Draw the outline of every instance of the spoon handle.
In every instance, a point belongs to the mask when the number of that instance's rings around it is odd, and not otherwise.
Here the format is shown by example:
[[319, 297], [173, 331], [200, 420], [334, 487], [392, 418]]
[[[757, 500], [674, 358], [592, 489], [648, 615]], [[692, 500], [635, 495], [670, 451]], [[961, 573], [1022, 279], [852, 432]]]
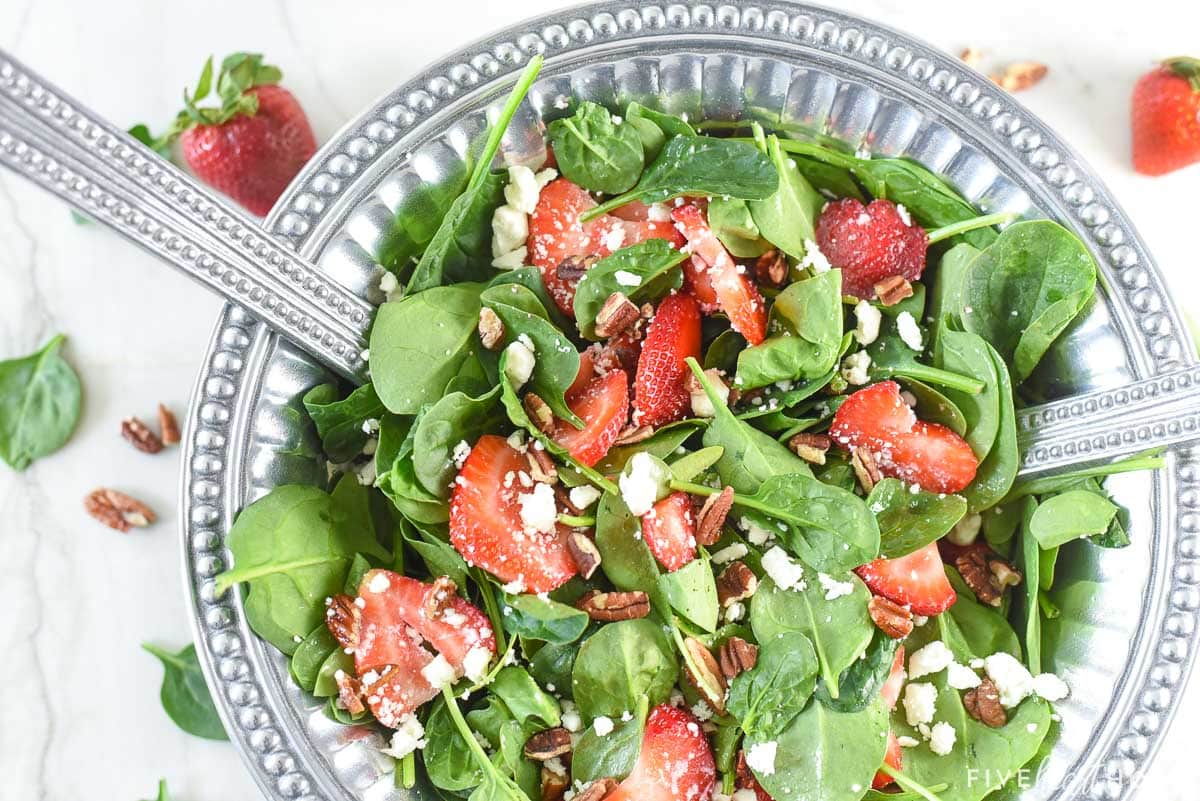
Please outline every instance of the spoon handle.
[[57, 88], [0, 49], [0, 163], [55, 194], [96, 222], [106, 225], [246, 310], [341, 374], [360, 383], [366, 374], [363, 354], [372, 307], [267, 234], [257, 222], [223, 201], [182, 171]]

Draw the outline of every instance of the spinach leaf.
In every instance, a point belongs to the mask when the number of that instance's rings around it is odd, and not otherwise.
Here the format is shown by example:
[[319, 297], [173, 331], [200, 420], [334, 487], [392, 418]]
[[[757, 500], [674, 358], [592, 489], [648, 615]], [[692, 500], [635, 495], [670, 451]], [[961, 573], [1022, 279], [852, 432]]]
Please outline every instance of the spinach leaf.
[[697, 451], [686, 454], [671, 462], [669, 466], [673, 480], [688, 482], [692, 480], [715, 464], [723, 456], [724, 450], [721, 446], [704, 447]]
[[902, 376], [899, 381], [903, 388], [913, 395], [916, 401], [915, 411], [920, 419], [941, 424], [949, 428], [961, 437], [967, 433], [967, 422], [962, 412], [952, 400], [940, 391], [920, 381]]
[[748, 205], [761, 236], [776, 247], [796, 259], [803, 259], [815, 235], [815, 223], [825, 202], [824, 198], [811, 186], [794, 164], [790, 164], [780, 147], [779, 139], [773, 135], [767, 138], [767, 154], [779, 175], [778, 189], [769, 197], [762, 200], [749, 200]]
[[964, 301], [972, 310], [962, 316], [966, 329], [987, 340], [1012, 366], [1017, 384], [1027, 378], [1052, 342], [1069, 324], [1093, 295], [1096, 281], [1096, 266], [1091, 254], [1076, 236], [1058, 224], [1047, 220], [1035, 220], [1012, 224], [971, 263], [964, 287]]
[[554, 697], [543, 691], [524, 668], [516, 666], [507, 666], [500, 670], [488, 687], [489, 691], [500, 698], [511, 712], [515, 719], [522, 722], [531, 722], [538, 730], [560, 725], [560, 705]]
[[549, 320], [561, 330], [569, 330], [573, 323], [561, 311], [547, 290], [540, 271], [535, 267], [525, 267], [519, 269], [502, 271], [495, 275], [486, 285], [486, 289], [514, 284], [522, 286], [531, 291], [536, 297]]
[[928, 316], [937, 332], [939, 338], [942, 324], [956, 328], [961, 327], [961, 320], [964, 308], [963, 289], [970, 266], [980, 252], [978, 248], [964, 242], [952, 247], [942, 255], [936, 268], [936, 278], [931, 285]]
[[349, 461], [360, 454], [369, 437], [362, 426], [369, 419], [379, 420], [386, 411], [372, 384], [366, 384], [356, 388], [345, 399], [340, 399], [337, 387], [332, 384], [321, 384], [310, 389], [303, 397], [303, 403], [322, 441], [322, 449], [331, 461], [340, 463]]
[[967, 506], [966, 500], [957, 495], [936, 494], [921, 491], [914, 494], [901, 482], [893, 478], [883, 478], [872, 490], [866, 501], [868, 509], [875, 514], [880, 530], [880, 557], [892, 559], [907, 555], [942, 537], [966, 514]]
[[979, 379], [984, 385], [982, 392], [967, 393], [951, 389], [946, 389], [946, 395], [961, 411], [966, 423], [965, 438], [979, 460], [985, 459], [995, 443], [1001, 422], [1002, 384], [987, 342], [975, 334], [953, 330], [944, 321], [938, 325], [933, 363], [940, 368]]
[[339, 649], [339, 645], [329, 631], [327, 626], [323, 622], [310, 632], [296, 648], [289, 662], [289, 672], [301, 688], [309, 692], [313, 692], [322, 666], [333, 652]]
[[[447, 283], [478, 279], [483, 276], [473, 274], [484, 265], [490, 274], [490, 214], [501, 202], [504, 183], [504, 176], [489, 172], [507, 127], [541, 68], [544, 57], [535, 54], [529, 61], [513, 88], [502, 110], [491, 128], [464, 190], [453, 202], [417, 265], [407, 286], [407, 293], [415, 293]], [[372, 376], [378, 376], [372, 363]]]
[[609, 194], [616, 194], [629, 190], [637, 181], [645, 165], [642, 140], [635, 125], [625, 122], [617, 122], [606, 108], [586, 100], [576, 110], [573, 116], [552, 121], [547, 130], [560, 172], [567, 178], [587, 190]]
[[173, 653], [149, 643], [143, 643], [142, 648], [159, 659], [165, 669], [160, 697], [164, 710], [174, 723], [187, 733], [206, 739], [221, 740], [228, 739], [207, 686], [196, 655], [194, 645], [190, 644], [177, 653]]
[[583, 643], [578, 640], [571, 643], [548, 643], [537, 650], [529, 661], [529, 672], [542, 686], [555, 687], [555, 691], [566, 698], [573, 698], [571, 676], [575, 660]]
[[670, 605], [659, 582], [658, 564], [642, 537], [641, 520], [630, 512], [619, 495], [607, 493], [601, 498], [596, 514], [596, 546], [601, 555], [601, 569], [609, 580], [620, 590], [641, 590], [650, 594], [653, 612], [665, 615]]
[[711, 565], [707, 558], [697, 558], [683, 567], [659, 576], [658, 584], [670, 607], [692, 623], [710, 633], [716, 631], [719, 609], [717, 591]]
[[497, 429], [503, 417], [498, 405], [499, 386], [474, 399], [462, 392], [453, 392], [444, 396], [419, 416], [413, 430], [413, 467], [416, 478], [429, 493], [444, 500], [449, 497], [449, 485], [456, 471], [453, 454], [455, 447], [463, 441], [471, 445], [483, 434]]
[[656, 158], [646, 169], [634, 188], [584, 213], [580, 218], [584, 222], [638, 199], [648, 204], [684, 195], [710, 195], [752, 200], [768, 198], [778, 187], [778, 175], [773, 165], [754, 145], [736, 140], [676, 135], [668, 141]]
[[757, 258], [771, 248], [771, 244], [762, 238], [761, 234], [751, 215], [747, 201], [735, 198], [715, 197], [709, 201], [707, 212], [709, 225], [713, 232], [732, 255], [738, 258]]
[[841, 270], [830, 270], [813, 277], [791, 283], [776, 297], [770, 313], [767, 340], [742, 350], [737, 359], [737, 378], [741, 389], [753, 389], [785, 380], [814, 379], [826, 373], [836, 365], [842, 339], [843, 313], [841, 299]]
[[1043, 548], [1047, 549], [1064, 544], [1078, 538], [1106, 533], [1119, 508], [1103, 495], [1085, 490], [1071, 490], [1047, 498], [1037, 507], [1027, 525], [1027, 533]]
[[633, 454], [644, 451], [657, 458], [664, 459], [671, 455], [702, 427], [702, 423], [692, 420], [684, 420], [661, 427], [650, 438], [631, 445], [617, 446], [611, 448], [605, 457], [594, 466], [602, 474], [609, 475], [621, 472]]
[[1158, 469], [1164, 465], [1162, 456], [1154, 454], [1143, 454], [1104, 464], [1094, 465], [1067, 471], [1049, 476], [1041, 476], [1016, 483], [1004, 499], [1005, 503], [1029, 495], [1043, 495], [1060, 492], [1077, 487], [1084, 481], [1127, 472]]
[[81, 388], [78, 376], [61, 356], [61, 349], [66, 337], [58, 334], [40, 350], [29, 356], [0, 362], [0, 457], [15, 470], [24, 470], [34, 460], [53, 453], [65, 444], [78, 422], [81, 404]]
[[837, 699], [831, 696], [825, 683], [819, 681], [815, 692], [817, 699], [823, 704], [839, 712], [857, 712], [871, 705], [878, 696], [881, 688], [889, 677], [899, 642], [876, 630], [867, 651], [844, 670], [839, 678], [839, 693]]
[[611, 778], [621, 781], [631, 772], [638, 758], [642, 741], [646, 706], [643, 699], [642, 708], [627, 721], [616, 720], [613, 731], [603, 737], [598, 735], [593, 727], [589, 727], [583, 732], [574, 746], [571, 758], [571, 772], [573, 780], [584, 784], [598, 779]]
[[506, 597], [502, 615], [503, 627], [512, 634], [528, 639], [561, 644], [570, 643], [579, 639], [589, 624], [589, 617], [584, 611], [550, 599], [528, 594]]
[[981, 461], [973, 480], [962, 494], [968, 502], [968, 512], [975, 513], [990, 508], [999, 502], [1007, 495], [1014, 483], [1020, 464], [1016, 428], [1016, 417], [1013, 398], [1013, 391], [1006, 365], [998, 352], [989, 344], [985, 342], [985, 346], [991, 360], [996, 379], [998, 410], [997, 434], [991, 448]]
[[804, 708], [815, 687], [818, 667], [816, 654], [806, 635], [796, 632], [784, 632], [761, 642], [757, 662], [753, 668], [738, 675], [730, 685], [727, 703], [728, 711], [735, 716], [746, 733], [763, 738], [778, 737]]
[[440, 400], [446, 386], [460, 371], [463, 364], [479, 345], [476, 332], [480, 310], [479, 290], [476, 286], [464, 284], [431, 289], [407, 296], [400, 301], [383, 304], [377, 313], [370, 340], [369, 357], [372, 381], [380, 399], [391, 412], [398, 414], [416, 414], [423, 406]]
[[1021, 554], [1020, 565], [1025, 578], [1023, 600], [1018, 611], [1019, 617], [1023, 619], [1023, 627], [1025, 646], [1025, 664], [1033, 675], [1041, 674], [1041, 618], [1038, 602], [1041, 574], [1041, 552], [1038, 542], [1031, 532], [1031, 523], [1039, 506], [1034, 498], [1026, 498], [1023, 505], [1023, 528], [1021, 536]]
[[[673, 248], [666, 239], [653, 238], [620, 249], [599, 261], [584, 273], [577, 286], [574, 302], [574, 311], [580, 334], [590, 339], [600, 339], [595, 332], [595, 319], [607, 299], [615, 292], [621, 292], [636, 304], [658, 300], [672, 290], [682, 286], [682, 271], [678, 265], [690, 256]], [[637, 280], [636, 285], [631, 286], [634, 276]]]
[[667, 700], [678, 676], [678, 667], [672, 645], [660, 627], [649, 619], [644, 618], [611, 623], [603, 626], [582, 645], [575, 661], [572, 672], [572, 691], [581, 712], [589, 720], [602, 715], [618, 718], [625, 712], [637, 710], [644, 697], [651, 708]]
[[922, 635], [905, 646], [914, 650], [925, 644], [920, 637], [932, 636], [935, 631], [954, 654], [957, 661], [965, 665], [974, 657], [981, 657], [1000, 652], [1008, 653], [1020, 660], [1021, 650], [1018, 636], [1006, 619], [995, 608], [979, 603], [972, 592], [955, 569], [947, 566], [946, 573], [958, 597], [948, 612], [935, 617], [936, 625], [928, 625], [922, 629]]
[[476, 762], [469, 746], [454, 724], [445, 701], [439, 698], [434, 700], [429, 716], [425, 723], [426, 745], [422, 751], [423, 760], [427, 775], [434, 786], [451, 793], [460, 793], [477, 786], [483, 781], [484, 772]]
[[687, 121], [678, 116], [649, 108], [635, 101], [627, 106], [625, 118], [636, 126], [641, 136], [646, 158], [651, 160], [658, 155], [668, 138], [676, 136], [696, 136], [696, 131]]
[[852, 582], [854, 589], [850, 594], [826, 601], [826, 591], [811, 570], [806, 572], [804, 588], [786, 590], [779, 587], [770, 578], [764, 579], [751, 601], [750, 624], [760, 645], [781, 634], [798, 632], [807, 636], [816, 651], [820, 676], [832, 698], [839, 698], [839, 678], [842, 672], [861, 656], [875, 633], [866, 608], [871, 594], [853, 573], [834, 578]]
[[[160, 779], [157, 786], [157, 793], [156, 798], [152, 801], [173, 801], [168, 790], [166, 779]], [[86, 222], [86, 217], [81, 219]]]

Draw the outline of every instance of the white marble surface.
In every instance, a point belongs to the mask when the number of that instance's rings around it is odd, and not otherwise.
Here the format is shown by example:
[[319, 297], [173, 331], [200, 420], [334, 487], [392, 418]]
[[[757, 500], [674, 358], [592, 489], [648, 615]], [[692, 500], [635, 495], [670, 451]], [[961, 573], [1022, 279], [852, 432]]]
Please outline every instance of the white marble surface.
[[[159, 400], [183, 411], [219, 302], [102, 229], [75, 226], [57, 201], [5, 174], [0, 178], [0, 355], [24, 354], [59, 330], [70, 336], [68, 355], [81, 374], [87, 396], [81, 426], [66, 449], [17, 476], [0, 466], [0, 583], [6, 602], [0, 634], [0, 799], [135, 799], [151, 796], [157, 777], [167, 776], [180, 801], [255, 799], [256, 790], [230, 745], [193, 739], [174, 728], [158, 706], [160, 667], [138, 647], [144, 639], [179, 648], [190, 636], [181, 585], [176, 521], [177, 450], [150, 458], [127, 447], [116, 434], [124, 415], [152, 416]], [[149, 0], [4, 0], [0, 5], [0, 43], [86, 102], [122, 125], [143, 119], [161, 127], [177, 110], [182, 85], [193, 80], [206, 54], [260, 49], [285, 71], [285, 82], [300, 98], [323, 139], [363, 106], [451, 47], [559, 4], [542, 0], [359, 1], [355, 2], [224, 0], [184, 3]], [[842, 4], [955, 51], [971, 43], [999, 60], [1033, 58], [1050, 64], [1048, 80], [1020, 98], [1067, 137], [1118, 194], [1187, 307], [1196, 306], [1200, 283], [1195, 267], [1195, 228], [1200, 166], [1158, 180], [1136, 176], [1128, 166], [1128, 96], [1135, 78], [1156, 58], [1199, 49], [1200, 6], [1175, 0], [1141, 0], [1136, 8], [1090, 0], [1020, 0], [985, 4], [867, 1]], [[1142, 798], [1194, 800], [1200, 767], [1192, 752], [1200, 729], [1200, 683], [1189, 694], [1166, 747], [1143, 784]], [[154, 528], [124, 536], [97, 526], [81, 510], [82, 495], [100, 484], [127, 489], [153, 504], [162, 518]]]

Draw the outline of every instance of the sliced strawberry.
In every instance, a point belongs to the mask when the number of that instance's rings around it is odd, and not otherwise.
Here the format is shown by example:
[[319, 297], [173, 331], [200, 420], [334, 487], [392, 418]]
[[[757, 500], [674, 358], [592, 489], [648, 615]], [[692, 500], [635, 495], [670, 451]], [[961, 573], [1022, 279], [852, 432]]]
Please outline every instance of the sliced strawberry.
[[936, 615], [946, 610], [956, 601], [956, 595], [945, 573], [936, 541], [908, 555], [894, 559], [878, 559], [866, 565], [856, 568], [856, 572], [872, 592], [903, 605], [909, 605], [913, 614], [926, 615]]
[[829, 203], [818, 218], [816, 237], [818, 247], [834, 267], [841, 268], [844, 293], [868, 300], [875, 296], [874, 285], [889, 277], [902, 276], [911, 281], [919, 279], [925, 266], [927, 243], [926, 232], [900, 212], [896, 204], [884, 199], [878, 199], [865, 206], [857, 199], [847, 198]]
[[608, 214], [581, 224], [578, 216], [597, 205], [586, 190], [563, 178], [558, 178], [542, 189], [537, 205], [529, 220], [528, 256], [532, 264], [539, 269], [548, 292], [564, 314], [574, 317], [573, 304], [575, 282], [562, 279], [557, 276], [557, 267], [564, 260], [571, 256], [608, 255], [611, 251], [607, 245], [625, 239], [621, 221]]
[[707, 263], [697, 255], [693, 256], [683, 263], [684, 283], [684, 289], [695, 296], [705, 314], [711, 314], [719, 310], [717, 295], [712, 282], [712, 273], [709, 269]]
[[690, 372], [686, 364], [687, 357], [700, 358], [701, 330], [700, 312], [695, 300], [687, 293], [675, 293], [663, 299], [649, 325], [638, 361], [634, 387], [634, 424], [641, 426], [658, 426], [682, 418], [690, 408], [690, 394], [687, 388], [687, 378]]
[[773, 797], [762, 787], [746, 762], [744, 751], [739, 751], [735, 765], [735, 787], [740, 790], [753, 790], [757, 801], [774, 801]]
[[566, 544], [570, 529], [560, 523], [554, 532], [546, 533], [526, 528], [521, 518], [519, 496], [530, 491], [518, 480], [521, 472], [528, 473], [530, 467], [528, 457], [509, 445], [505, 438], [497, 435], [484, 435], [474, 446], [455, 480], [451, 495], [449, 527], [451, 543], [470, 564], [480, 566], [506, 583], [519, 583], [529, 592], [548, 592], [562, 585], [576, 573], [577, 569]]
[[581, 390], [567, 397], [568, 406], [585, 424], [584, 429], [577, 429], [567, 421], [556, 420], [552, 438], [569, 451], [574, 458], [586, 465], [591, 466], [603, 458], [626, 425], [629, 417], [628, 378], [623, 370], [618, 369], [593, 377]]
[[580, 365], [576, 376], [572, 383], [567, 389], [565, 394], [568, 398], [581, 392], [593, 378], [595, 374], [595, 353], [591, 347], [584, 349], [580, 354]]
[[665, 703], [654, 708], [648, 716], [637, 761], [629, 776], [605, 797], [605, 801], [707, 801], [712, 793], [716, 774], [714, 758], [707, 739], [698, 720], [689, 712]]
[[643, 538], [654, 557], [670, 573], [696, 559], [695, 525], [690, 496], [683, 492], [674, 492], [656, 503], [650, 512], [642, 517]]
[[637, 367], [642, 350], [642, 344], [648, 323], [641, 321], [610, 338], [605, 343], [592, 346], [595, 350], [595, 370], [602, 373], [616, 369], [623, 369], [629, 377], [636, 375]]
[[901, 690], [905, 680], [904, 662], [905, 648], [901, 645], [897, 649], [893, 663], [888, 677], [881, 688], [881, 695], [888, 707], [889, 711], [894, 710], [900, 696]]
[[651, 206], [639, 200], [633, 200], [622, 205], [614, 209], [611, 214], [616, 217], [626, 221], [637, 222], [649, 221], [651, 216]]
[[[760, 344], [766, 338], [767, 316], [766, 306], [757, 288], [744, 267], [739, 267], [709, 226], [704, 214], [697, 206], [689, 204], [672, 209], [672, 215], [687, 241], [693, 255], [690, 268], [691, 282], [702, 294], [698, 295], [703, 303], [708, 290], [701, 289], [705, 279], [710, 283], [716, 303], [729, 318], [732, 327], [752, 345]], [[697, 259], [708, 268], [703, 270]]]
[[917, 484], [925, 491], [937, 493], [956, 493], [966, 488], [974, 478], [978, 467], [978, 460], [968, 443], [945, 426], [919, 420], [901, 397], [899, 385], [893, 381], [884, 381], [853, 392], [837, 411], [830, 429], [831, 438], [846, 449], [864, 447], [870, 450], [883, 474]]
[[[884, 763], [898, 772], [903, 769], [903, 756], [901, 747], [895, 734], [889, 729], [887, 747], [884, 759]], [[887, 774], [879, 770], [872, 781], [872, 789], [881, 789], [893, 783], [893, 779]]]

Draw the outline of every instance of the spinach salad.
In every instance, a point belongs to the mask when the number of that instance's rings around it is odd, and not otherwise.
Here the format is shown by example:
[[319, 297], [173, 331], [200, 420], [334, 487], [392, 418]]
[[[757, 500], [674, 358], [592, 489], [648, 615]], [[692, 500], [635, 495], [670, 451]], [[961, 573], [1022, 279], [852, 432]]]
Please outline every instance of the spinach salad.
[[438, 203], [440, 221], [399, 220], [369, 347], [371, 383], [351, 390], [317, 385], [303, 400], [331, 467], [329, 487], [282, 485], [243, 510], [227, 538], [234, 565], [217, 579], [221, 590], [243, 583], [246, 615], [255, 632], [288, 656], [292, 678], [345, 724], [375, 720], [388, 734], [399, 787], [421, 783], [445, 799], [748, 799], [978, 801], [1050, 748], [1066, 683], [1045, 669], [1044, 632], [1060, 614], [1050, 594], [1060, 548], [1127, 546], [1126, 514], [1105, 492], [1105, 475], [1159, 465], [1153, 456], [1022, 482], [1015, 416], [1025, 379], [1094, 295], [1097, 269], [1083, 243], [1055, 222], [982, 214], [931, 172], [904, 159], [860, 157], [820, 143], [767, 135], [756, 123], [712, 137], [686, 119], [631, 103], [620, 116], [586, 101], [547, 126], [548, 163], [492, 170], [504, 131], [541, 65], [533, 60], [453, 196]]

